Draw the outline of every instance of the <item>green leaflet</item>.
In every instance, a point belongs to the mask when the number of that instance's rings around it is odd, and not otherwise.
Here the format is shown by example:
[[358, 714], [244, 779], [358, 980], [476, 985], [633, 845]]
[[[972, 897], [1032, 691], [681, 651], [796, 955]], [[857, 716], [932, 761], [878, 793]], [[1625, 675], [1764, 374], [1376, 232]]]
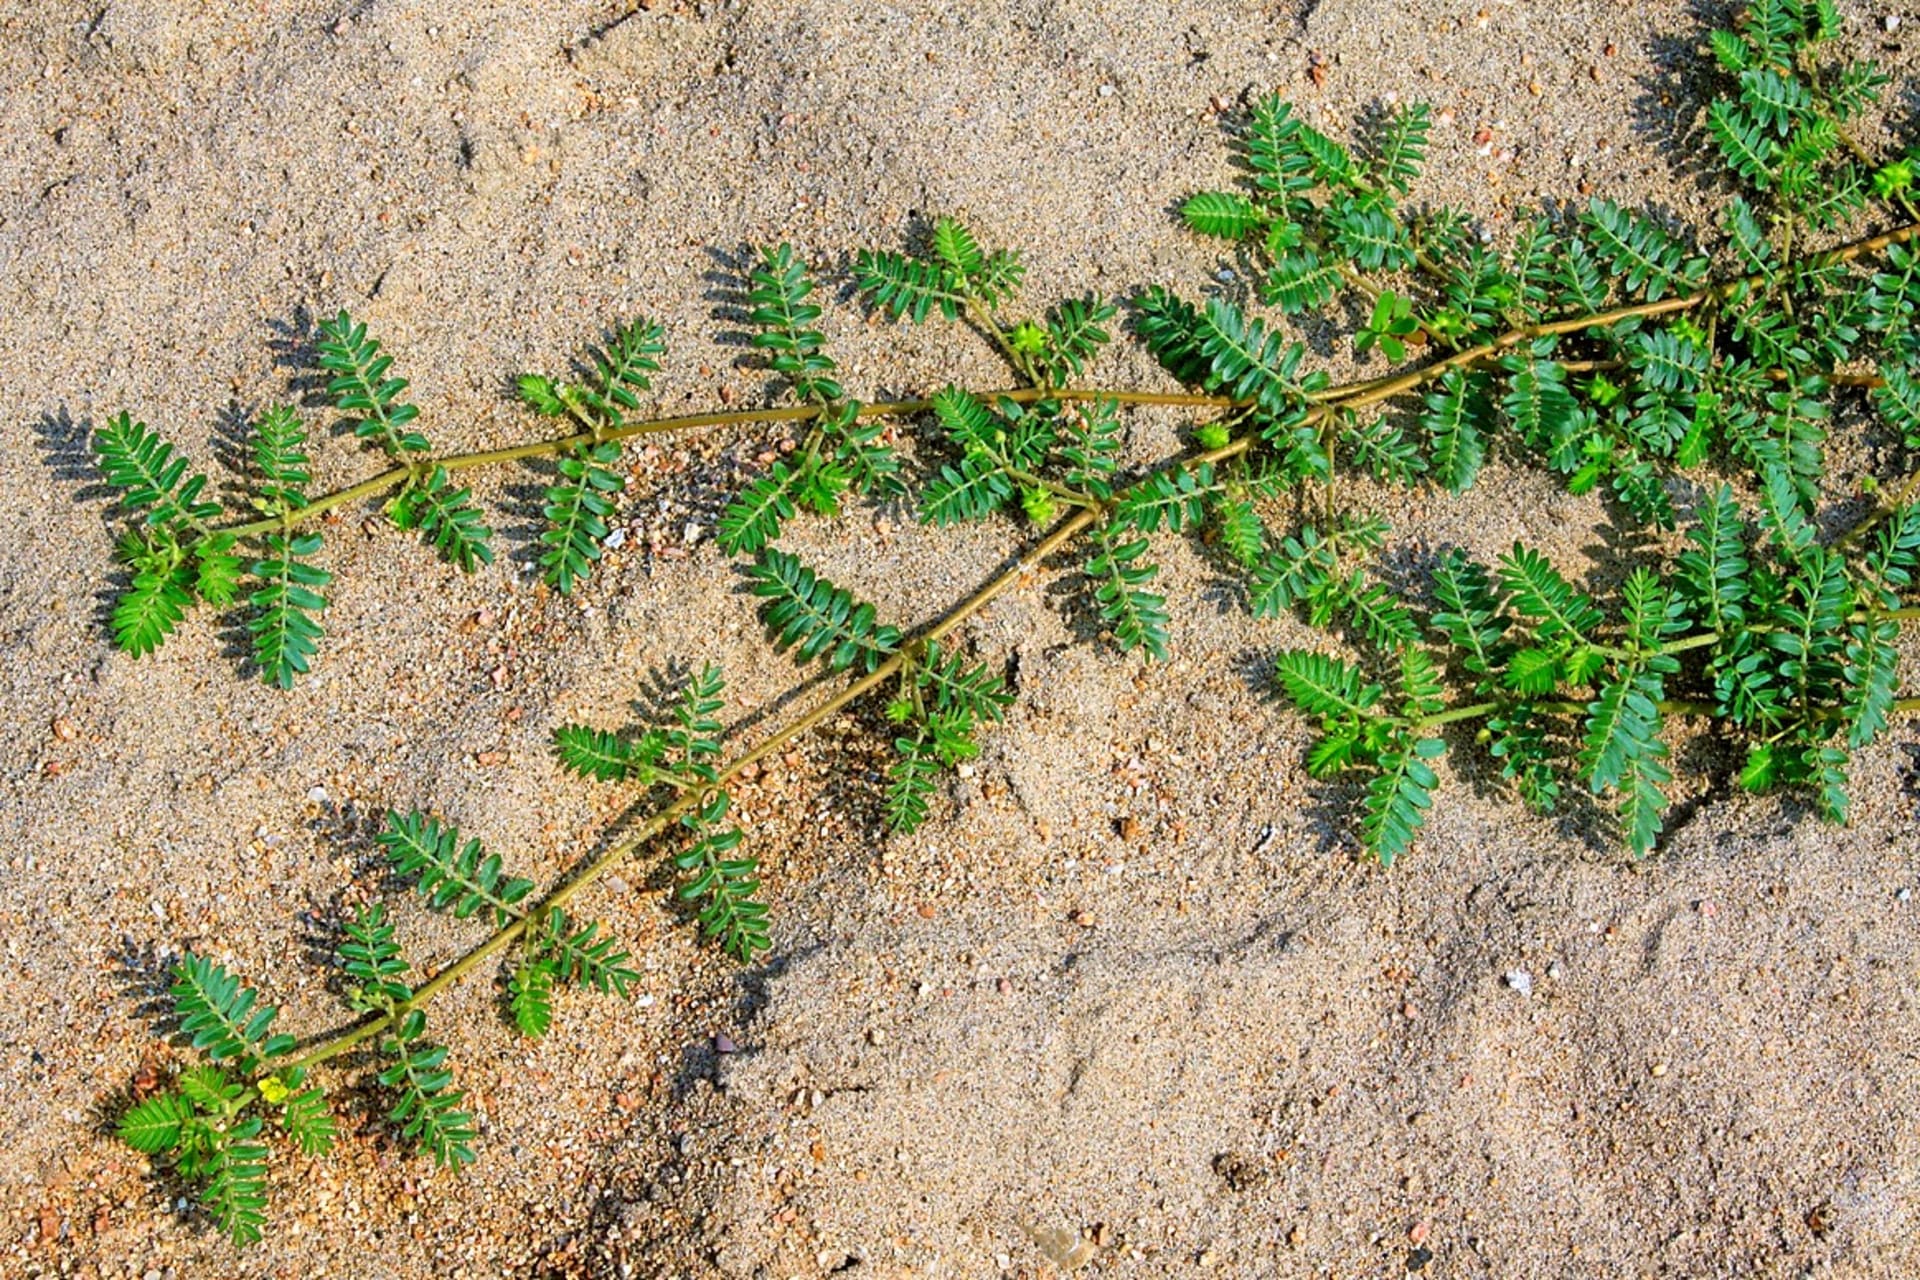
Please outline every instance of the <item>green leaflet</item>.
[[746, 570], [751, 592], [762, 599], [761, 614], [779, 650], [793, 649], [800, 662], [824, 657], [836, 671], [860, 663], [869, 672], [899, 645], [898, 629], [877, 623], [874, 608], [816, 574], [795, 556], [769, 547]]
[[545, 489], [546, 503], [541, 510], [549, 525], [540, 535], [540, 541], [548, 548], [540, 557], [546, 581], [565, 594], [590, 573], [594, 563], [600, 560], [614, 507], [613, 495], [622, 491], [625, 481], [609, 469], [619, 459], [619, 445], [607, 442], [596, 445], [583, 444], [556, 464], [562, 482]]
[[500, 857], [487, 853], [477, 838], [461, 843], [459, 831], [426, 814], [389, 812], [386, 826], [374, 839], [386, 852], [396, 874], [414, 881], [416, 889], [437, 909], [450, 910], [456, 918], [465, 919], [486, 906], [497, 928], [524, 914], [519, 905], [535, 887], [530, 880], [503, 876]]
[[483, 522], [481, 513], [470, 501], [470, 489], [453, 487], [444, 466], [435, 466], [419, 483], [408, 488], [389, 505], [389, 513], [399, 528], [417, 530], [450, 562], [467, 574], [492, 561], [493, 553], [488, 543], [493, 531]]
[[252, 564], [251, 571], [260, 584], [248, 599], [255, 611], [247, 626], [253, 637], [255, 659], [266, 683], [290, 689], [298, 675], [307, 673], [323, 631], [312, 615], [328, 607], [326, 599], [317, 590], [331, 582], [331, 574], [305, 561], [321, 548], [321, 534], [311, 533], [290, 537], [270, 536], [265, 540], [269, 556]]
[[1364, 850], [1387, 867], [1409, 849], [1416, 834], [1424, 826], [1437, 776], [1427, 762], [1445, 753], [1444, 741], [1427, 737], [1419, 740], [1400, 739], [1380, 755], [1380, 771], [1368, 785], [1363, 807], [1362, 832]]
[[403, 398], [409, 382], [391, 374], [393, 356], [381, 352], [381, 343], [369, 335], [366, 324], [355, 322], [345, 310], [321, 324], [317, 349], [320, 368], [332, 375], [325, 388], [339, 410], [349, 415], [353, 433], [360, 439], [376, 442], [389, 456], [399, 458], [431, 451], [427, 438], [408, 427], [418, 416], [418, 408]]
[[842, 399], [845, 391], [833, 376], [837, 363], [825, 353], [825, 337], [815, 326], [824, 309], [809, 300], [816, 288], [806, 265], [787, 243], [759, 250], [759, 265], [750, 274], [749, 319], [759, 330], [752, 338], [753, 346], [767, 353], [768, 367], [788, 378], [798, 399], [823, 403]]

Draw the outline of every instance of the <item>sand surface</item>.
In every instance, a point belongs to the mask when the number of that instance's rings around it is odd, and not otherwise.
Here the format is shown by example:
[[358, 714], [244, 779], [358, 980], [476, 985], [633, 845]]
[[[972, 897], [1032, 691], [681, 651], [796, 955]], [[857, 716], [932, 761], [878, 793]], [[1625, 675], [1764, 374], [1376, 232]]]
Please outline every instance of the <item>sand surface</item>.
[[[186, 1057], [156, 1044], [153, 997], [181, 948], [207, 952], [256, 981], [303, 1035], [340, 1020], [319, 953], [344, 908], [386, 894], [420, 963], [443, 964], [478, 936], [386, 887], [370, 834], [387, 807], [432, 807], [542, 881], [602, 846], [624, 797], [561, 775], [544, 746], [556, 723], [624, 724], [675, 671], [719, 660], [738, 697], [728, 717], [819, 695], [765, 644], [735, 572], [702, 533], [780, 435], [776, 427], [629, 448], [622, 545], [581, 595], [557, 599], [526, 573], [540, 470], [484, 476], [503, 563], [467, 579], [356, 509], [326, 528], [333, 603], [318, 671], [286, 695], [244, 673], [238, 632], [204, 610], [151, 659], [111, 652], [104, 626], [116, 523], [84, 448], [89, 430], [126, 407], [222, 476], [239, 420], [301, 391], [314, 318], [346, 305], [387, 340], [445, 451], [512, 443], [540, 429], [505, 393], [521, 370], [558, 371], [612, 316], [654, 315], [672, 344], [652, 405], [667, 414], [766, 397], [726, 314], [742, 246], [785, 238], [825, 265], [949, 212], [1028, 254], [1032, 303], [1160, 283], [1199, 296], [1230, 263], [1174, 225], [1177, 201], [1231, 177], [1219, 116], [1276, 87], [1337, 133], [1377, 99], [1425, 98], [1443, 115], [1419, 198], [1460, 202], [1502, 234], [1515, 206], [1592, 191], [1697, 219], [1718, 198], [1687, 170], [1684, 137], [1699, 113], [1687, 3], [1037, 0], [576, 3], [27, 3], [0, 18], [0, 495], [13, 533], [0, 541], [0, 938], [0, 1274], [26, 1276], [1038, 1276], [1058, 1273], [1041, 1245], [1097, 1244], [1094, 1275], [1908, 1276], [1920, 1262], [1920, 1085], [1912, 729], [1860, 760], [1853, 825], [1823, 827], [1798, 802], [1710, 796], [1639, 866], [1574, 820], [1537, 820], [1496, 794], [1486, 761], [1459, 741], [1428, 834], [1390, 873], [1354, 860], [1350, 790], [1305, 779], [1302, 728], [1263, 689], [1271, 653], [1312, 639], [1299, 622], [1253, 623], [1194, 548], [1164, 548], [1176, 654], [1149, 670], [1092, 642], [1082, 600], [1042, 573], [968, 628], [982, 658], [1018, 666], [1021, 703], [917, 837], [883, 837], [873, 794], [884, 738], [868, 715], [835, 720], [738, 794], [777, 911], [772, 958], [745, 973], [692, 938], [646, 862], [586, 899], [641, 959], [636, 1001], [568, 995], [551, 1038], [528, 1044], [502, 1024], [498, 987], [475, 980], [432, 1010], [485, 1124], [478, 1165], [440, 1174], [385, 1138], [372, 1094], [342, 1091], [343, 1152], [319, 1163], [280, 1153], [270, 1241], [236, 1255], [173, 1182], [107, 1136], [130, 1081]], [[788, 544], [907, 624], [930, 617], [996, 570], [1027, 534], [1006, 522], [932, 539], [903, 512], [856, 508], [843, 522], [799, 521]], [[1379, 495], [1405, 546], [1537, 544], [1571, 571], [1605, 563], [1604, 512], [1526, 471], [1493, 470], [1469, 497]], [[824, 322], [852, 392], [869, 399], [1003, 379], [991, 351], [963, 331], [869, 324], [849, 302]], [[1916, 59], [1886, 6], [1844, 2], [1850, 42], [1906, 75]], [[317, 489], [368, 475], [375, 460], [321, 429]], [[1135, 458], [1176, 448], [1184, 420], [1153, 412], [1129, 420]], [[1701, 798], [1728, 763], [1702, 742], [1682, 750], [1681, 799]], [[1143, 354], [1115, 349], [1096, 373], [1116, 385], [1168, 385]], [[1837, 489], [1876, 460], [1839, 456]]]

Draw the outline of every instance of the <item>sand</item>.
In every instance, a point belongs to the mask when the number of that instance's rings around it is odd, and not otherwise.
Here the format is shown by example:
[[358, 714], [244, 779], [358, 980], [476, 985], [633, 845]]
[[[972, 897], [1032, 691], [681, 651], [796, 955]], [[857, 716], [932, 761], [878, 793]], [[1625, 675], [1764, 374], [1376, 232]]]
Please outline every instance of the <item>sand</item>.
[[[1231, 177], [1220, 116], [1277, 87], [1335, 132], [1380, 98], [1425, 99], [1443, 116], [1418, 198], [1462, 203], [1500, 235], [1516, 206], [1595, 192], [1699, 221], [1720, 197], [1685, 162], [1699, 108], [1689, 4], [1328, 0], [1303, 5], [1016, 0], [964, 4], [791, 0], [679, 5], [350, 2], [239, 6], [117, 1], [90, 8], [30, 2], [0, 18], [0, 488], [15, 533], [0, 543], [1, 852], [0, 1273], [24, 1276], [1044, 1276], [1075, 1248], [1110, 1275], [1909, 1275], [1920, 1259], [1912, 729], [1860, 760], [1853, 825], [1823, 827], [1799, 801], [1707, 795], [1727, 764], [1705, 743], [1681, 751], [1685, 820], [1638, 866], [1584, 821], [1526, 816], [1462, 739], [1427, 834], [1391, 872], [1355, 861], [1351, 789], [1304, 777], [1304, 730], [1264, 688], [1272, 653], [1314, 639], [1300, 622], [1248, 620], [1203, 554], [1167, 543], [1175, 656], [1151, 669], [1091, 642], [1083, 601], [1043, 573], [967, 629], [984, 660], [1018, 664], [1021, 703], [916, 837], [882, 836], [873, 792], [885, 740], [870, 715], [841, 717], [738, 794], [776, 912], [773, 955], [745, 972], [700, 944], [664, 899], [657, 854], [583, 900], [640, 958], [636, 1000], [567, 995], [551, 1038], [528, 1044], [502, 1024], [498, 986], [475, 980], [431, 1010], [485, 1124], [478, 1165], [455, 1178], [390, 1141], [374, 1093], [342, 1089], [343, 1151], [321, 1162], [277, 1152], [270, 1240], [236, 1254], [174, 1181], [109, 1137], [131, 1083], [189, 1058], [157, 1041], [154, 997], [182, 948], [213, 955], [262, 987], [293, 1032], [319, 1034], [342, 1017], [320, 956], [343, 909], [383, 896], [420, 964], [442, 965], [478, 936], [387, 886], [369, 836], [387, 807], [432, 807], [544, 882], [604, 845], [626, 798], [561, 774], [544, 745], [556, 723], [626, 724], [659, 683], [709, 657], [727, 667], [742, 741], [817, 689], [770, 649], [710, 533], [720, 503], [781, 437], [772, 427], [629, 448], [622, 545], [579, 596], [554, 598], [528, 573], [539, 470], [482, 477], [503, 563], [467, 579], [356, 509], [325, 529], [335, 582], [318, 671], [287, 695], [246, 676], [235, 629], [203, 610], [153, 658], [111, 652], [104, 625], [117, 523], [84, 451], [88, 431], [128, 408], [220, 475], [239, 418], [301, 393], [314, 320], [345, 305], [387, 341], [445, 451], [512, 443], [538, 428], [505, 394], [519, 371], [559, 371], [610, 318], [644, 312], [665, 324], [672, 351], [649, 404], [665, 414], [766, 397], [726, 313], [742, 246], [785, 238], [826, 266], [949, 212], [1029, 256], [1031, 302], [1161, 284], [1198, 296], [1232, 263], [1174, 225], [1178, 200]], [[856, 508], [842, 522], [800, 521], [788, 544], [908, 625], [932, 616], [997, 569], [1025, 535], [1008, 523], [932, 538], [904, 512]], [[1538, 544], [1570, 571], [1607, 572], [1604, 511], [1527, 471], [1496, 468], [1469, 497], [1376, 495], [1404, 546]], [[992, 352], [964, 331], [869, 324], [849, 301], [824, 321], [853, 393], [872, 398], [1002, 380]], [[1845, 3], [1848, 42], [1906, 75], [1915, 57], [1881, 5]], [[375, 466], [316, 409], [318, 488], [351, 482]], [[1186, 421], [1165, 411], [1130, 419], [1129, 450], [1143, 461], [1176, 447]], [[1096, 375], [1120, 385], [1167, 385], [1143, 354], [1117, 348]], [[1841, 455], [1836, 492], [1877, 460]]]

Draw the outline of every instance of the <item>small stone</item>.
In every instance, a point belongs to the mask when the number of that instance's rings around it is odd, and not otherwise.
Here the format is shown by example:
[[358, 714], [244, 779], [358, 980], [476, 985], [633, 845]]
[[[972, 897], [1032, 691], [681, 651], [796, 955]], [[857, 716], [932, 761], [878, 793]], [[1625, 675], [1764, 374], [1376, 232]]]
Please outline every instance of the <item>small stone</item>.
[[714, 1034], [712, 1041], [715, 1052], [719, 1054], [731, 1054], [737, 1051], [737, 1045], [725, 1032]]
[[877, 1027], [869, 1030], [866, 1037], [869, 1044], [876, 1047], [883, 1045], [886, 1038], [883, 1030]]
[[1209, 1268], [1217, 1263], [1217, 1256], [1212, 1249], [1203, 1249], [1197, 1256], [1196, 1260], [1198, 1265]]
[[1896, 900], [1903, 903], [1910, 901], [1912, 897], [1912, 889], [1909, 887], [1903, 887], [1895, 893]]
[[1431, 1234], [1430, 1224], [1424, 1219], [1413, 1224], [1408, 1233], [1409, 1242], [1417, 1246], [1424, 1244]]
[[1669, 1072], [1669, 1065], [1665, 1062], [1655, 1062], [1650, 1069], [1650, 1075], [1655, 1078], [1662, 1078]]
[[1886, 14], [1882, 20], [1882, 26], [1884, 31], [1889, 34], [1897, 32], [1901, 24], [1901, 17], [1896, 14]]
[[1098, 93], [1101, 98], [1109, 98], [1115, 93], [1115, 89], [1113, 85], [1109, 84], [1103, 84], [1099, 86]]
[[1533, 991], [1533, 980], [1531, 975], [1528, 971], [1521, 969], [1515, 969], [1507, 972], [1504, 976], [1504, 982], [1512, 990], [1524, 998], [1530, 997]]
[[1092, 928], [1095, 924], [1095, 917], [1087, 910], [1083, 908], [1077, 908], [1070, 913], [1068, 918], [1071, 923], [1082, 928]]
[[52, 726], [52, 731], [55, 738], [64, 742], [73, 741], [77, 736], [78, 730], [74, 721], [69, 718], [61, 717], [54, 720]]
[[1012, 992], [1012, 983], [1008, 978], [1002, 977], [996, 982], [996, 988], [999, 994], [1006, 995]]
[[1557, 982], [1563, 979], [1564, 973], [1562, 966], [1557, 961], [1550, 964], [1547, 973], [1547, 977], [1551, 980]]

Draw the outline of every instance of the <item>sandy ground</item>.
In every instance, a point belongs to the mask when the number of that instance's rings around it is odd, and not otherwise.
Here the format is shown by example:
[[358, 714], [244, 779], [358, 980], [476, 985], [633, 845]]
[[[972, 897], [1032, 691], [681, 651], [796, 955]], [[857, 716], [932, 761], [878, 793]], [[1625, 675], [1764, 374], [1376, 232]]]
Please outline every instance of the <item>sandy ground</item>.
[[[344, 1152], [318, 1164], [281, 1153], [270, 1242], [236, 1255], [171, 1182], [105, 1134], [131, 1080], [180, 1056], [155, 1046], [152, 996], [180, 948], [206, 951], [253, 978], [303, 1034], [340, 1017], [315, 955], [344, 904], [383, 890], [369, 831], [387, 806], [433, 806], [530, 875], [552, 879], [599, 845], [623, 797], [561, 776], [543, 744], [565, 719], [619, 725], [673, 671], [721, 660], [745, 711], [800, 691], [703, 529], [777, 431], [630, 449], [625, 544], [579, 598], [553, 599], [526, 571], [536, 470], [484, 478], [504, 563], [469, 580], [356, 511], [326, 529], [336, 584], [318, 673], [284, 695], [241, 673], [234, 630], [204, 612], [148, 661], [110, 652], [103, 626], [115, 523], [83, 449], [89, 429], [128, 407], [212, 466], [242, 415], [294, 394], [313, 317], [348, 305], [389, 341], [443, 449], [485, 448], [535, 430], [503, 393], [517, 371], [556, 370], [613, 315], [658, 316], [673, 348], [654, 403], [668, 413], [765, 395], [720, 311], [742, 245], [786, 237], [826, 264], [950, 211], [1030, 255], [1032, 301], [1161, 283], [1198, 295], [1226, 263], [1172, 224], [1175, 202], [1230, 175], [1217, 112], [1277, 86], [1336, 131], [1382, 96], [1422, 97], [1443, 113], [1422, 198], [1462, 202], [1500, 232], [1515, 205], [1591, 191], [1696, 215], [1707, 199], [1673, 142], [1695, 115], [1687, 5], [1666, 2], [981, 0], [970, 4], [789, 0], [677, 5], [354, 2], [234, 6], [120, 3], [28, 3], [0, 20], [0, 489], [14, 533], [0, 542], [3, 1019], [0, 1023], [0, 1273], [23, 1276], [1054, 1275], [1042, 1244], [1096, 1243], [1099, 1275], [1902, 1276], [1920, 1264], [1920, 1153], [1911, 730], [1860, 762], [1854, 825], [1823, 828], [1797, 803], [1712, 796], [1644, 864], [1502, 800], [1462, 740], [1428, 835], [1391, 873], [1354, 861], [1346, 791], [1304, 778], [1301, 728], [1262, 692], [1267, 658], [1306, 629], [1247, 620], [1200, 554], [1165, 549], [1176, 657], [1152, 670], [1088, 643], [1084, 606], [1043, 574], [969, 629], [981, 655], [1019, 669], [1021, 703], [918, 837], [883, 839], [872, 793], [883, 739], [864, 716], [836, 721], [739, 794], [778, 914], [772, 959], [744, 974], [694, 941], [643, 864], [590, 896], [645, 969], [635, 1002], [568, 996], [550, 1040], [516, 1040], [483, 980], [433, 1009], [486, 1125], [478, 1166], [455, 1179], [383, 1138], [374, 1097], [343, 1092]], [[929, 540], [896, 511], [797, 525], [791, 545], [905, 622], [928, 618], [998, 567], [1021, 533], [1002, 525]], [[1524, 536], [1571, 568], [1604, 551], [1601, 511], [1523, 472], [1496, 471], [1467, 499], [1388, 497], [1406, 540], [1492, 551]], [[872, 325], [843, 305], [826, 322], [856, 395], [999, 381], [991, 354], [964, 333]], [[414, 957], [441, 964], [476, 932], [395, 900]], [[1914, 62], [1880, 6], [1845, 2], [1850, 40], [1903, 70]], [[320, 485], [365, 475], [372, 460], [321, 431]], [[1726, 762], [1702, 743], [1683, 750], [1682, 798], [1700, 798]], [[1174, 447], [1180, 420], [1134, 418], [1129, 445], [1144, 460]], [[1101, 379], [1161, 386], [1142, 355], [1116, 351]]]

